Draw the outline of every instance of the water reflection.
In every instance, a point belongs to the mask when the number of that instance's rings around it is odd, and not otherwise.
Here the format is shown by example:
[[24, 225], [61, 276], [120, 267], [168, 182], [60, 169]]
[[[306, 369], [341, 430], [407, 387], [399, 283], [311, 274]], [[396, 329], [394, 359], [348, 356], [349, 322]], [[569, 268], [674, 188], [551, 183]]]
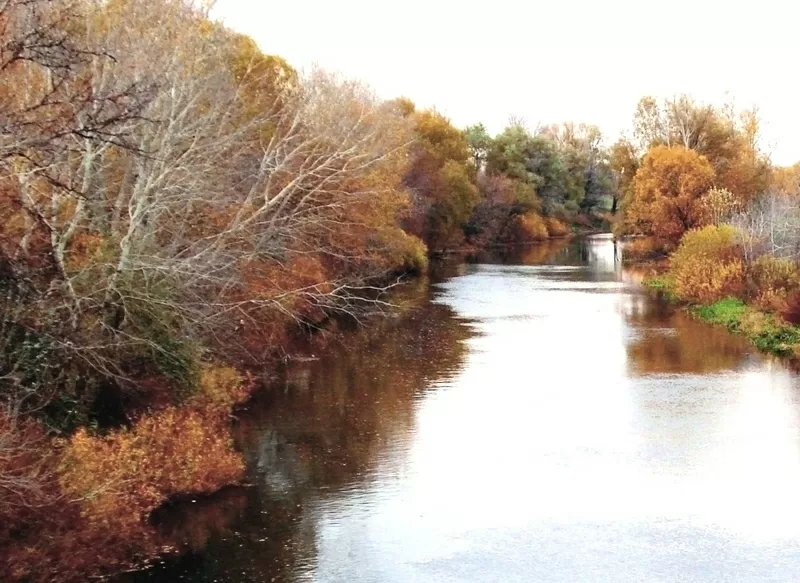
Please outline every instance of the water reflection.
[[292, 362], [278, 381], [251, 404], [236, 428], [236, 436], [250, 466], [252, 487], [229, 494], [239, 504], [232, 508], [230, 500], [210, 500], [200, 505], [180, 506], [166, 509], [156, 518], [163, 541], [178, 545], [187, 553], [180, 558], [159, 564], [145, 572], [127, 576], [120, 581], [298, 581], [315, 570], [324, 509], [344, 498], [353, 503], [371, 483], [397, 478], [403, 471], [398, 464], [414, 435], [414, 414], [424, 390], [430, 390], [458, 374], [467, 351], [466, 341], [474, 332], [446, 306], [431, 304], [426, 297], [430, 292], [426, 281], [402, 291], [394, 300], [404, 308], [394, 317], [337, 338], [320, 359]]
[[187, 540], [193, 553], [134, 578], [143, 581], [395, 581], [791, 581], [800, 578], [800, 507], [794, 500], [800, 485], [800, 399], [796, 377], [777, 362], [757, 355], [744, 340], [694, 320], [642, 292], [637, 273], [621, 269], [610, 237], [555, 242], [501, 257], [486, 254], [458, 267], [439, 283], [410, 292], [431, 295], [406, 302], [418, 306], [376, 328], [348, 336], [320, 360], [295, 366], [277, 388], [258, 401], [239, 426], [239, 439], [251, 465], [254, 485], [209, 523], [208, 534], [176, 527], [197, 512], [172, 521], [172, 533]]

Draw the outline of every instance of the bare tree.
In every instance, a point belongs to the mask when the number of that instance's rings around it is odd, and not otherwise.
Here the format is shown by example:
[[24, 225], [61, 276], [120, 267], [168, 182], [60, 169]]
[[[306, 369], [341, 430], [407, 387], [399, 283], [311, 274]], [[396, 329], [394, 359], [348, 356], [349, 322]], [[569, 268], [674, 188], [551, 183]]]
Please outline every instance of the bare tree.
[[[55, 95], [70, 107], [57, 132], [31, 131], [39, 142], [13, 143], [9, 134], [4, 175], [13, 209], [8, 220], [23, 226], [5, 242], [5, 256], [26, 282], [26, 305], [40, 315], [34, 319], [16, 312], [6, 318], [32, 338], [58, 352], [62, 363], [70, 362], [123, 385], [129, 378], [128, 356], [140, 354], [177, 364], [174, 337], [199, 342], [261, 309], [295, 317], [298, 300], [325, 310], [341, 309], [353, 314], [388, 270], [372, 248], [385, 245], [368, 209], [401, 204], [400, 176], [410, 129], [400, 112], [378, 101], [364, 86], [315, 71], [300, 79], [275, 74], [263, 55], [244, 50], [236, 35], [209, 21], [202, 6], [181, 0], [100, 4], [72, 22], [87, 46], [104, 50], [74, 50], [73, 59], [54, 84], [53, 65], [38, 63], [14, 74], [32, 82], [28, 98], [16, 108], [20, 117], [49, 106]], [[249, 269], [267, 263], [282, 265], [305, 254], [336, 265], [319, 279], [254, 293]], [[356, 233], [364, 234], [362, 245], [346, 241]], [[37, 280], [29, 278], [38, 262], [42, 264]], [[60, 35], [62, 44], [72, 37]]]
[[769, 192], [751, 203], [745, 211], [733, 216], [730, 222], [745, 234], [743, 244], [747, 259], [751, 261], [766, 254], [781, 258], [800, 260], [800, 206], [795, 196], [773, 192]]

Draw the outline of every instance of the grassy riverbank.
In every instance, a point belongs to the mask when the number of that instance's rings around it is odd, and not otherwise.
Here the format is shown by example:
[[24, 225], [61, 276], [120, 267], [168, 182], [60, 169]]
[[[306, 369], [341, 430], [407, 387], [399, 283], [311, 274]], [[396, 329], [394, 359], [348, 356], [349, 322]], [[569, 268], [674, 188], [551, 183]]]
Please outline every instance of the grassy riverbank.
[[673, 291], [667, 278], [660, 277], [652, 277], [645, 282], [650, 289], [656, 291], [669, 301], [680, 304], [691, 314], [698, 319], [713, 325], [724, 326], [731, 332], [745, 337], [753, 343], [760, 351], [778, 356], [796, 358], [800, 357], [800, 327], [781, 321], [778, 316], [748, 304], [739, 298], [730, 297], [708, 304], [690, 304], [682, 301]]

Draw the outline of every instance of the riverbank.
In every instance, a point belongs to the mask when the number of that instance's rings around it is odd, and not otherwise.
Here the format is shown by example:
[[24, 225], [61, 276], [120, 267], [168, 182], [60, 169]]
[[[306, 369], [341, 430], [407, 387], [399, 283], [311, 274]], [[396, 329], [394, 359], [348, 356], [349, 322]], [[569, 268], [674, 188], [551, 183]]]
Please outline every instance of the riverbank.
[[761, 352], [795, 360], [800, 359], [800, 328], [781, 321], [777, 315], [748, 304], [739, 298], [731, 297], [707, 304], [693, 304], [683, 301], [674, 292], [667, 278], [656, 276], [645, 278], [645, 286], [670, 302], [676, 304], [696, 318], [710, 324], [725, 327], [732, 333], [746, 337]]
[[[466, 565], [478, 579], [535, 580], [540, 573], [566, 581], [581, 581], [587, 571], [602, 581], [690, 580], [699, 573], [735, 577], [742, 565], [725, 560], [734, 547], [754, 580], [788, 580], [797, 565], [798, 524], [791, 501], [797, 490], [798, 396], [795, 379], [779, 362], [761, 357], [744, 338], [703, 323], [648, 294], [638, 283], [638, 273], [620, 269], [609, 237], [547, 245], [548, 255], [534, 250], [462, 265], [421, 295], [417, 309], [357, 330], [306, 362], [297, 362], [243, 413], [234, 433], [248, 463], [251, 488], [172, 508], [157, 526], [165, 534], [182, 534], [184, 555], [167, 557], [143, 572], [116, 579], [113, 583], [170, 583], [174, 581], [360, 581], [459, 580]], [[703, 541], [697, 552], [674, 554], [686, 539]], [[485, 495], [495, 484], [504, 484], [502, 498]], [[769, 506], [740, 505], [747, 495]], [[786, 544], [759, 544], [773, 534]], [[642, 549], [642, 537], [655, 543]], [[531, 547], [547, 551], [531, 556]], [[575, 353], [585, 366], [574, 366]]]

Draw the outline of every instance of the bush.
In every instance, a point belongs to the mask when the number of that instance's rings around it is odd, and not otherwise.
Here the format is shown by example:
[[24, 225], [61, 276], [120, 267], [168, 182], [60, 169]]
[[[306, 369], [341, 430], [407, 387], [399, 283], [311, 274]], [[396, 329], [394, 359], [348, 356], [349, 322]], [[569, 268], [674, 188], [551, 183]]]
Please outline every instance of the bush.
[[572, 233], [572, 232], [568, 225], [556, 218], [552, 217], [546, 217], [544, 220], [549, 237], [553, 238], [566, 236]]
[[398, 265], [406, 272], [414, 274], [422, 274], [427, 272], [429, 264], [427, 247], [423, 241], [415, 236], [402, 233], [401, 250], [401, 258]]
[[251, 395], [254, 383], [250, 375], [243, 375], [235, 368], [228, 366], [206, 364], [202, 367], [200, 375], [199, 390], [193, 399], [195, 403], [225, 412], [229, 412], [236, 405], [245, 402]]
[[549, 234], [545, 220], [539, 215], [533, 212], [529, 212], [522, 215], [517, 215], [511, 222], [504, 233], [503, 242], [509, 245], [513, 245], [528, 244], [548, 239]]
[[758, 308], [779, 313], [785, 313], [788, 308], [787, 299], [790, 294], [800, 288], [800, 272], [796, 263], [792, 260], [767, 256], [763, 256], [750, 266], [749, 272], [750, 294]]
[[68, 441], [59, 471], [62, 489], [68, 496], [79, 500], [83, 516], [92, 523], [117, 525], [120, 529], [136, 527], [151, 512], [172, 496], [191, 493], [210, 493], [241, 479], [244, 471], [243, 459], [233, 449], [227, 417], [212, 409], [204, 410], [185, 408], [168, 409], [142, 418], [132, 429], [114, 432], [106, 436], [93, 435], [83, 428]]
[[706, 227], [687, 232], [670, 261], [670, 275], [674, 282], [674, 291], [679, 298], [690, 302], [709, 303], [728, 297], [741, 295], [744, 291], [745, 269], [741, 247], [737, 241], [739, 231], [728, 225]]
[[781, 313], [782, 318], [787, 322], [800, 327], [800, 291], [794, 291], [787, 296], [785, 307]]

